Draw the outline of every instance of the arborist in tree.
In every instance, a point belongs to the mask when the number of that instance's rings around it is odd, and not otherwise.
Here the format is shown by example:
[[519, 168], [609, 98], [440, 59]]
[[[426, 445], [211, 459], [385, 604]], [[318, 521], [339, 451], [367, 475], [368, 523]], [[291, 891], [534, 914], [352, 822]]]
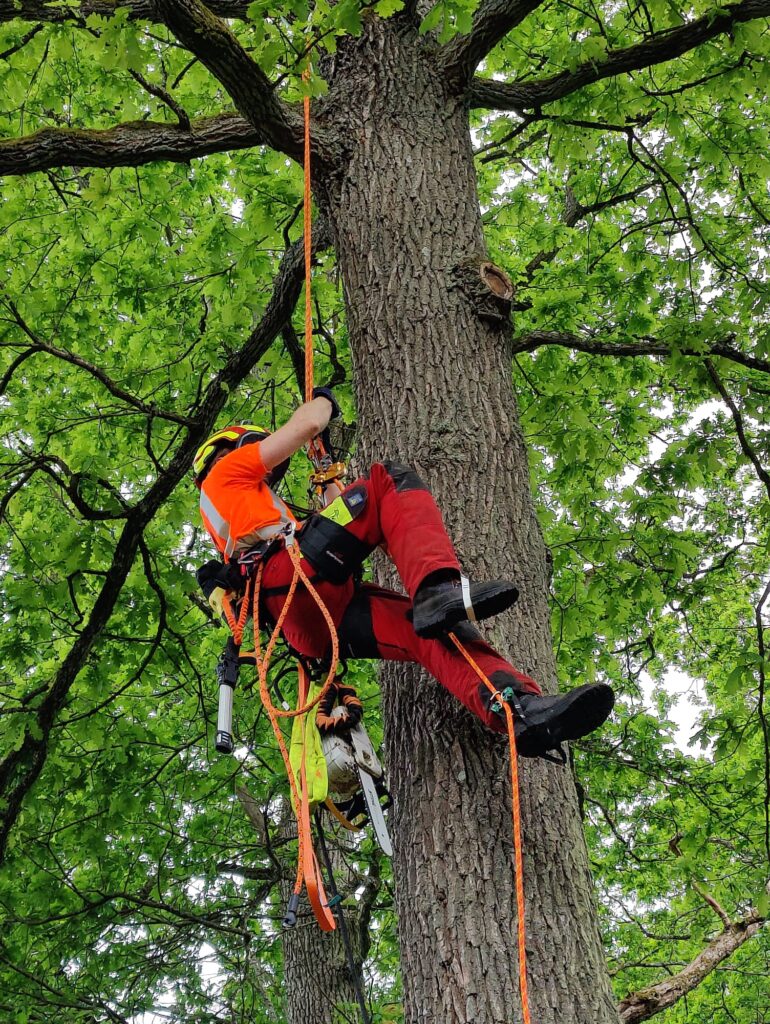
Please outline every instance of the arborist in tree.
[[[336, 481], [328, 483], [326, 507], [300, 523], [273, 489], [287, 472], [290, 457], [320, 435], [340, 412], [331, 389], [321, 387], [274, 433], [251, 425], [232, 425], [212, 435], [196, 453], [194, 471], [203, 522], [222, 557], [198, 569], [198, 581], [216, 613], [221, 613], [224, 592], [243, 588], [243, 576], [252, 571], [255, 559], [263, 563], [259, 619], [274, 623], [280, 615], [295, 569], [284, 545], [294, 535], [306, 570], [338, 629], [341, 657], [413, 662], [419, 664], [494, 732], [507, 731], [500, 700], [508, 701], [514, 711], [517, 750], [522, 756], [549, 756], [563, 741], [578, 739], [599, 727], [608, 718], [614, 699], [610, 686], [590, 683], [558, 696], [543, 696], [536, 681], [513, 667], [486, 642], [471, 623], [504, 611], [516, 601], [518, 591], [511, 582], [471, 582], [463, 574], [432, 494], [414, 470], [392, 462], [375, 463], [366, 475], [341, 490]], [[282, 629], [285, 641], [298, 655], [312, 660], [329, 657], [329, 628], [306, 588], [297, 590]], [[385, 546], [409, 597], [356, 579], [363, 562], [377, 546]], [[499, 692], [493, 697], [448, 638], [452, 630]]]

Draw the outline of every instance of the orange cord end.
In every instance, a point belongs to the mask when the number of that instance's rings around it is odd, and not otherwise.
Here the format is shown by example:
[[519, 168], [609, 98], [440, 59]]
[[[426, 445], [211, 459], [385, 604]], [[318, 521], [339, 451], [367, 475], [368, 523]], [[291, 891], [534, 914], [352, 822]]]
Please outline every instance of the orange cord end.
[[[521, 817], [520, 794], [514, 716], [508, 702], [500, 701], [505, 714], [510, 752], [510, 770], [512, 801], [512, 823], [514, 846], [515, 874], [515, 886], [517, 909], [517, 935], [520, 990], [523, 1024], [531, 1024], [529, 1004], [527, 976], [525, 914], [525, 899], [523, 875], [523, 845], [521, 831]], [[450, 632], [449, 636], [455, 646], [493, 696], [500, 694], [498, 690], [454, 634]]]

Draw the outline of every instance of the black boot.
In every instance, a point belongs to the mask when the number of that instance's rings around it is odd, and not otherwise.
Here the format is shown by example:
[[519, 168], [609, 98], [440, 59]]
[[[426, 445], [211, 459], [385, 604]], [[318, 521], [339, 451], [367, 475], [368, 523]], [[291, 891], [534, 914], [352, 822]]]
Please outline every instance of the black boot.
[[500, 690], [496, 699], [482, 683], [479, 692], [486, 706], [504, 720], [505, 716], [500, 699], [509, 704], [514, 714], [517, 753], [523, 757], [544, 757], [550, 760], [558, 760], [549, 751], [556, 751], [566, 764], [566, 755], [560, 745], [564, 741], [579, 739], [600, 727], [607, 719], [614, 704], [614, 695], [610, 686], [605, 684], [585, 684], [565, 694], [542, 696], [514, 689], [516, 682], [505, 672], [496, 672], [489, 679]]
[[415, 596], [413, 604], [413, 625], [416, 633], [423, 638], [433, 638], [450, 631], [455, 624], [466, 620], [477, 621], [505, 611], [515, 602], [518, 596], [518, 590], [511, 582], [497, 581], [474, 583], [462, 576], [455, 579], [421, 586]]

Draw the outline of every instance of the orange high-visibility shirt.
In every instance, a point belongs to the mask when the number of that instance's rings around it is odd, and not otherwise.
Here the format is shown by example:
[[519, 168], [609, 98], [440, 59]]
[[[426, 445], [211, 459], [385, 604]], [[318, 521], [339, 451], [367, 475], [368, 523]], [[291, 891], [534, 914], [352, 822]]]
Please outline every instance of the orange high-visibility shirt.
[[229, 561], [231, 555], [275, 534], [282, 526], [297, 521], [287, 506], [263, 481], [268, 472], [261, 458], [261, 444], [257, 441], [230, 452], [213, 467], [204, 479], [200, 494], [200, 510], [204, 525], [225, 561]]

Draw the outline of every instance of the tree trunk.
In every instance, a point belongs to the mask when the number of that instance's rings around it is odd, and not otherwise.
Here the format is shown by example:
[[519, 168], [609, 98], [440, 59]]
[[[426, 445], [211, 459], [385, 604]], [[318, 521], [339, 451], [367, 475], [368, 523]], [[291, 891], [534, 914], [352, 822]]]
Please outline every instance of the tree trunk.
[[[349, 899], [343, 910], [350, 944], [355, 976], [351, 973], [340, 923], [333, 933], [321, 933], [308, 902], [303, 892], [296, 927], [282, 930], [287, 1024], [335, 1024], [347, 1020], [354, 1021], [361, 1018], [356, 988], [365, 993], [362, 965], [369, 944], [361, 941], [361, 904]], [[358, 881], [347, 864], [343, 852], [345, 847], [350, 845], [346, 836], [333, 837], [327, 832], [325, 840], [338, 889], [343, 896], [349, 896], [356, 888]], [[296, 822], [286, 800], [286, 816], [281, 829], [282, 835], [296, 836]], [[281, 885], [282, 905], [286, 906], [292, 891], [294, 879], [287, 879]], [[321, 857], [320, 844], [315, 844], [325, 882], [329, 879], [326, 866]], [[368, 905], [365, 911], [368, 919]]]
[[[332, 125], [350, 145], [350, 161], [341, 179], [319, 182], [318, 197], [333, 226], [344, 288], [358, 404], [362, 460], [393, 458], [413, 465], [433, 488], [466, 569], [477, 578], [512, 577], [522, 590], [517, 608], [498, 619], [488, 636], [523, 669], [553, 691], [556, 675], [549, 625], [546, 553], [530, 496], [527, 459], [511, 384], [510, 330], [505, 303], [479, 285], [479, 269], [486, 259], [466, 110], [431, 64], [429, 42], [400, 18], [366, 23], [362, 37], [342, 43], [331, 79], [332, 107], [347, 120]], [[386, 754], [395, 802], [391, 820], [407, 1021], [494, 1024], [522, 1020], [518, 992], [507, 744], [485, 730], [437, 685], [415, 671], [391, 666], [382, 675], [386, 724]], [[604, 962], [574, 784], [568, 770], [539, 761], [522, 764], [530, 1002], [536, 1024], [617, 1024], [618, 1018]]]

